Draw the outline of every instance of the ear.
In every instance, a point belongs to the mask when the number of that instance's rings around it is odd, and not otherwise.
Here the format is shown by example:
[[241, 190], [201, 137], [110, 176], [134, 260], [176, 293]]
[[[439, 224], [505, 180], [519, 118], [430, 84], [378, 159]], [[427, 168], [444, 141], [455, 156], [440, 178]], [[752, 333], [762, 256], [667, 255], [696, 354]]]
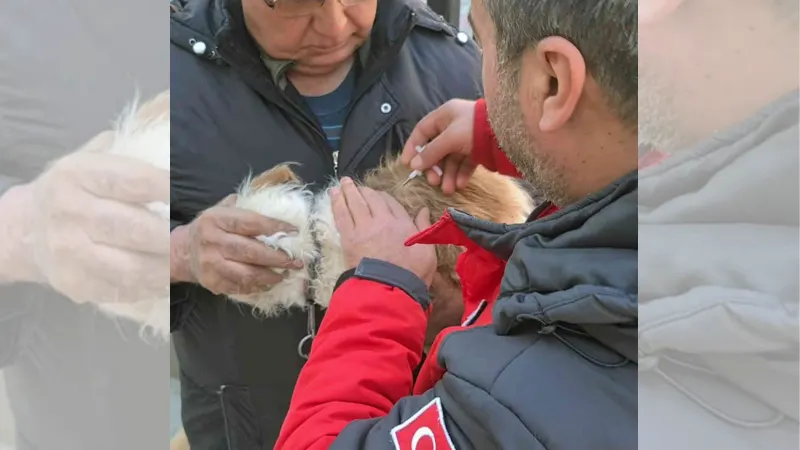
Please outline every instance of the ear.
[[271, 169], [264, 172], [250, 181], [249, 186], [253, 189], [259, 189], [265, 187], [278, 185], [282, 184], [297, 183], [301, 182], [298, 176], [292, 171], [290, 162], [276, 166]]
[[553, 131], [565, 125], [573, 115], [583, 92], [586, 79], [586, 67], [584, 58], [576, 46], [562, 36], [552, 36], [544, 39], [523, 55], [523, 65], [520, 77], [520, 87], [523, 98], [521, 108], [526, 108], [526, 102], [530, 105], [541, 103], [541, 115], [538, 127], [545, 132]]

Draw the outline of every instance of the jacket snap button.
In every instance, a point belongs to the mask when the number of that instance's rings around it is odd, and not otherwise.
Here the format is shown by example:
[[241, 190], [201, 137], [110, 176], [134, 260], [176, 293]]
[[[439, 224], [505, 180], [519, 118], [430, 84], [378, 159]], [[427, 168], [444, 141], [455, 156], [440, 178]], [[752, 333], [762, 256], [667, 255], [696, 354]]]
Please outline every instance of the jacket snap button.
[[387, 114], [391, 112], [392, 108], [392, 106], [388, 103], [383, 103], [380, 108], [381, 112], [385, 114]]
[[463, 44], [462, 45], [467, 43], [469, 40], [469, 39], [468, 35], [464, 32], [458, 32], [456, 36], [457, 39], [459, 43]]
[[198, 55], [204, 55], [207, 49], [207, 45], [205, 43], [201, 41], [197, 41], [192, 44], [192, 49], [194, 53]]

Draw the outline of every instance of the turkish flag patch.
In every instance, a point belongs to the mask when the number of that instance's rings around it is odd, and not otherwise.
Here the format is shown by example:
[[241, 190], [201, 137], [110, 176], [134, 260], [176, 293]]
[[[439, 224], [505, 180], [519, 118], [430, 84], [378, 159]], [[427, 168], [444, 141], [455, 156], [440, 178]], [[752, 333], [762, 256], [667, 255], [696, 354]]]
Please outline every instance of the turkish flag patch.
[[440, 398], [436, 397], [403, 423], [393, 428], [391, 433], [396, 450], [456, 450], [445, 425], [443, 411]]

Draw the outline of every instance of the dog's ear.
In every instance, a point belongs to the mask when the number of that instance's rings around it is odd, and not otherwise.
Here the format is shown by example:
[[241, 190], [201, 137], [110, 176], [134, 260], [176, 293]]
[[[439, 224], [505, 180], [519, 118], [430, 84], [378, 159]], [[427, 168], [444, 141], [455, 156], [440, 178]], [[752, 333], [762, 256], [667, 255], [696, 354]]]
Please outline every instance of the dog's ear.
[[291, 168], [291, 164], [285, 163], [276, 166], [271, 169], [264, 172], [251, 180], [249, 185], [252, 189], [256, 189], [283, 184], [296, 184], [301, 183], [300, 179]]

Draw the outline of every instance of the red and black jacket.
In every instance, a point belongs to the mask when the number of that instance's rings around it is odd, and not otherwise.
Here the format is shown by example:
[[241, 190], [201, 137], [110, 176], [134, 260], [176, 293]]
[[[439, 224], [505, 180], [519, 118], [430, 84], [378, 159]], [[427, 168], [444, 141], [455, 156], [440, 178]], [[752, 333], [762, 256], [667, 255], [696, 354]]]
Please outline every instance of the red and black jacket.
[[[444, 329], [436, 339], [415, 383], [413, 373], [421, 361], [430, 303], [424, 284], [412, 274], [382, 261], [365, 260], [350, 278], [343, 281], [334, 293], [331, 303], [312, 348], [311, 356], [302, 371], [296, 386], [289, 413], [283, 425], [276, 449], [291, 450], [329, 449], [347, 426], [356, 420], [386, 417], [408, 393], [423, 394], [434, 386], [446, 371], [437, 364], [437, 354], [442, 340], [454, 332], [491, 323], [491, 306], [498, 293], [506, 262], [468, 239], [449, 213], [430, 228], [409, 239], [408, 244], [453, 244], [465, 247], [456, 268], [462, 282], [465, 311], [463, 326]], [[488, 121], [485, 102], [481, 100], [476, 105], [474, 131], [473, 161], [491, 170], [518, 177], [518, 172], [500, 149]], [[409, 410], [406, 414], [396, 411], [398, 424], [421, 411], [421, 420], [441, 414], [441, 404], [428, 402], [426, 407]], [[536, 214], [540, 217], [553, 213], [557, 208], [545, 204]], [[384, 430], [393, 436], [395, 448], [402, 448], [403, 435]], [[450, 436], [444, 429], [434, 436]], [[358, 444], [350, 443], [347, 448], [363, 448]]]

